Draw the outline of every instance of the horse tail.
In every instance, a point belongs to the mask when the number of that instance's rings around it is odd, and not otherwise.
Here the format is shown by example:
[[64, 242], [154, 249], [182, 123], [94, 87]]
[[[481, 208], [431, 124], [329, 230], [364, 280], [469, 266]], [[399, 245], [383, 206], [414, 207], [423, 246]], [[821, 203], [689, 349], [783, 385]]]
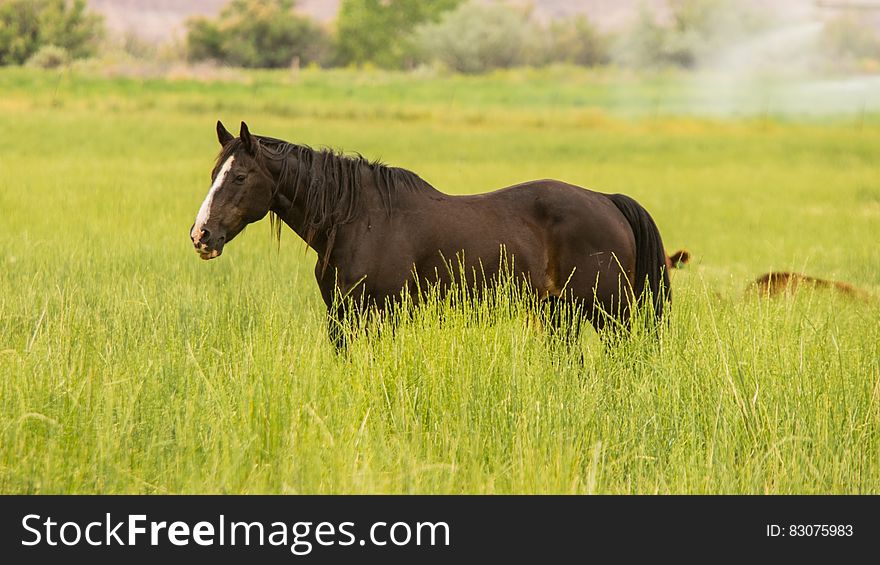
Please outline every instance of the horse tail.
[[633, 199], [623, 194], [613, 194], [608, 197], [626, 218], [632, 229], [635, 239], [636, 275], [632, 284], [636, 297], [636, 304], [641, 304], [645, 299], [644, 295], [646, 289], [650, 291], [656, 320], [662, 319], [665, 303], [671, 300], [671, 293], [666, 254], [659, 231], [653, 219], [645, 209]]

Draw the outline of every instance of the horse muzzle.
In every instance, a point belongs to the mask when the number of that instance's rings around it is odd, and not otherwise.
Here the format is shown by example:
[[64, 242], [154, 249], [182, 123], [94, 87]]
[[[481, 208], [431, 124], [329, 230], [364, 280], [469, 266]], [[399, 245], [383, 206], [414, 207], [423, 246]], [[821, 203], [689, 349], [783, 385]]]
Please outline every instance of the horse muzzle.
[[210, 249], [205, 247], [201, 247], [197, 249], [199, 256], [202, 260], [209, 260], [218, 257], [222, 254], [222, 249]]
[[202, 260], [208, 260], [213, 259], [221, 255], [225, 241], [225, 235], [218, 236], [206, 229], [202, 229], [196, 230], [194, 225], [190, 233], [191, 240], [196, 251]]

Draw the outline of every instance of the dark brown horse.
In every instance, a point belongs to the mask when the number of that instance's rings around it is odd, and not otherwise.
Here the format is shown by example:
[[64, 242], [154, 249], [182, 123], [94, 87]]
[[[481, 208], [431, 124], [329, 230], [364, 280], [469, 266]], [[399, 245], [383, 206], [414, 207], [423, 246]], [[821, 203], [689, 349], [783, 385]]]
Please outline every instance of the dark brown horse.
[[327, 150], [316, 151], [308, 147], [250, 133], [244, 122], [236, 138], [218, 121], [216, 130], [222, 148], [212, 174], [213, 184], [189, 233], [195, 248], [203, 259], [214, 259], [246, 225], [259, 220], [271, 211], [294, 231], [319, 255], [315, 273], [331, 322], [331, 338], [339, 348], [343, 336], [333, 330], [336, 321], [367, 308], [378, 312], [397, 303], [406, 292], [416, 303], [427, 289], [448, 290], [453, 283], [463, 283], [474, 290], [494, 283], [505, 270], [529, 292], [552, 303], [551, 310], [572, 306], [578, 320], [586, 318], [600, 331], [608, 325], [627, 327], [633, 305], [644, 301], [653, 311], [652, 319], [660, 319], [670, 294], [665, 252], [657, 226], [644, 208], [626, 195], [597, 193], [556, 180], [537, 180], [470, 197], [444, 194], [410, 171]]

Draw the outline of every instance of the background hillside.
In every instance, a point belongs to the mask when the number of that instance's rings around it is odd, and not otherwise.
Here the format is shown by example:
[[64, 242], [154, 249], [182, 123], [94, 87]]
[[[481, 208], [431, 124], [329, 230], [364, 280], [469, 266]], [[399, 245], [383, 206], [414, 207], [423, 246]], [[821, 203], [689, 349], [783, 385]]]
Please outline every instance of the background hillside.
[[[216, 15], [228, 0], [89, 0], [90, 5], [105, 16], [110, 30], [119, 33], [133, 33], [142, 38], [159, 41], [168, 39], [182, 31], [184, 21], [192, 15]], [[510, 4], [531, 5], [538, 19], [546, 20], [571, 16], [577, 14], [586, 14], [601, 30], [617, 30], [630, 23], [637, 14], [640, 6], [644, 6], [662, 15], [667, 12], [668, 0], [508, 0]], [[870, 19], [876, 25], [880, 25], [880, 10], [867, 10], [862, 8], [875, 4], [880, 8], [880, 2], [850, 2], [843, 0], [775, 0], [770, 3], [757, 0], [743, 0], [743, 4], [750, 4], [768, 12], [783, 14], [788, 18], [795, 19], [809, 12], [832, 15], [846, 8], [861, 7], [857, 11], [862, 18]], [[320, 22], [329, 22], [336, 16], [340, 0], [298, 0], [298, 10]]]

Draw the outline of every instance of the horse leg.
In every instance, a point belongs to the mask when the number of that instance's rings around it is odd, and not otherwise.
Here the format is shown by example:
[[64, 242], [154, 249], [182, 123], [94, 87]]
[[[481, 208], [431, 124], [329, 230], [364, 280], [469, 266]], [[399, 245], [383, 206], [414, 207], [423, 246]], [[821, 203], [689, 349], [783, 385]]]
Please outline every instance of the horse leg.
[[366, 334], [370, 326], [377, 327], [380, 335], [383, 329], [390, 331], [393, 337], [396, 327], [396, 320], [394, 314], [397, 309], [397, 303], [393, 301], [388, 301], [383, 305], [373, 302], [354, 302], [349, 300], [342, 304], [328, 307], [328, 336], [337, 353], [342, 353], [347, 351], [353, 338]]
[[555, 296], [550, 296], [545, 299], [547, 306], [542, 309], [542, 323], [550, 329], [550, 336], [553, 340], [564, 344], [568, 350], [576, 349], [580, 336], [581, 326], [583, 322], [583, 309], [578, 301]]
[[377, 330], [377, 336], [381, 336], [386, 332], [393, 338], [395, 337], [399, 321], [398, 313], [403, 310], [398, 300], [393, 297], [390, 297], [381, 304], [377, 302], [369, 306], [367, 310], [369, 312], [368, 317], [372, 324], [376, 324]]
[[598, 334], [603, 345], [607, 348], [616, 348], [629, 342], [638, 329], [636, 325], [646, 323], [649, 331], [654, 327], [654, 318], [653, 311], [644, 309], [651, 308], [650, 302], [644, 305], [640, 304], [629, 287], [621, 284], [616, 289], [610, 290], [606, 288], [604, 292], [596, 294], [590, 319]]
[[337, 354], [342, 354], [347, 352], [349, 344], [349, 336], [351, 332], [352, 317], [351, 313], [351, 309], [340, 306], [335, 307], [328, 307], [327, 313], [328, 331], [328, 337]]

